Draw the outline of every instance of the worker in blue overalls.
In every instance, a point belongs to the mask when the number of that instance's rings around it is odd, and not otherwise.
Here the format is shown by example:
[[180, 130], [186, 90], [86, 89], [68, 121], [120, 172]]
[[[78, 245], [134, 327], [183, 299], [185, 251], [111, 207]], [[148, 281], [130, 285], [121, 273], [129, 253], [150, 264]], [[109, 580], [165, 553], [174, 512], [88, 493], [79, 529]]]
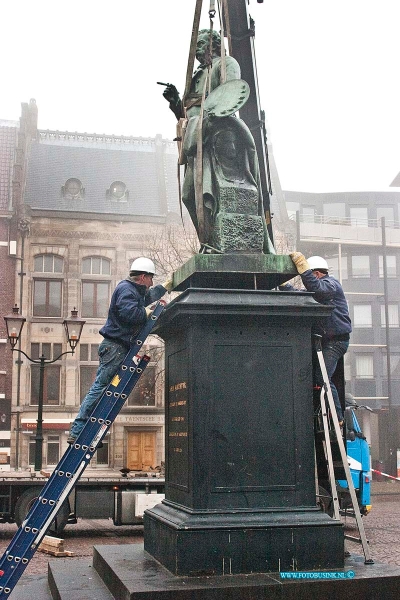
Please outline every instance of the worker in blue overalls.
[[[315, 300], [321, 304], [332, 306], [333, 310], [329, 316], [313, 328], [313, 332], [322, 335], [322, 352], [331, 388], [339, 423], [343, 424], [343, 413], [337, 389], [332, 380], [333, 375], [336, 369], [339, 359], [345, 355], [349, 346], [350, 334], [352, 330], [348, 306], [343, 289], [339, 281], [329, 274], [329, 267], [325, 259], [319, 256], [313, 256], [307, 259], [299, 252], [292, 252], [290, 256], [301, 278], [306, 290], [314, 293]], [[317, 364], [314, 376], [314, 383], [319, 386], [323, 386], [322, 372]], [[280, 286], [280, 290], [295, 290], [292, 286], [287, 284]]]
[[152, 286], [155, 269], [153, 261], [142, 256], [133, 261], [129, 276], [117, 285], [113, 293], [109, 309], [107, 321], [99, 333], [104, 337], [98, 349], [99, 365], [94, 382], [83, 400], [78, 414], [71, 426], [69, 436], [67, 440], [68, 444], [73, 444], [83, 428], [89, 416], [103, 393], [120, 367], [130, 347], [135, 341], [138, 334], [152, 311], [149, 305], [160, 299], [166, 292], [172, 290], [172, 279], [161, 285]]

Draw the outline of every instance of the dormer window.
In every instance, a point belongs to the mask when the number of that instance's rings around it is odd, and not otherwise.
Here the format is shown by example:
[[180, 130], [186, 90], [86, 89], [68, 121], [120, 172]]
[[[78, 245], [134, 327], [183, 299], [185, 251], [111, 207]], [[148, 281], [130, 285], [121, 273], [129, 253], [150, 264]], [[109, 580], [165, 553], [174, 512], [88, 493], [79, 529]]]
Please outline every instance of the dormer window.
[[129, 192], [126, 186], [123, 182], [119, 181], [114, 181], [109, 188], [106, 193], [107, 198], [117, 202], [123, 202], [128, 200], [129, 196]]
[[66, 181], [65, 185], [61, 187], [62, 196], [67, 199], [83, 199], [85, 194], [85, 189], [84, 189], [80, 180], [76, 178], [71, 178]]

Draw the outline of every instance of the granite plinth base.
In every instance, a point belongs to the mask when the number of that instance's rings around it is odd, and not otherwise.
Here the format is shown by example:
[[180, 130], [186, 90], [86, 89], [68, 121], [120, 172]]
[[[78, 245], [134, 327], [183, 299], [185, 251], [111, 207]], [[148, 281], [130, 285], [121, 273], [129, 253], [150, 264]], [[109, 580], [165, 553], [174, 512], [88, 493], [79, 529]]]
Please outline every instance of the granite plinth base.
[[145, 512], [145, 550], [176, 575], [194, 576], [276, 572], [280, 570], [287, 571], [292, 570], [294, 565], [297, 570], [308, 570], [342, 568], [344, 563], [343, 530], [341, 522], [334, 521], [318, 509], [299, 509], [267, 511], [243, 511], [211, 513], [191, 513], [164, 502]]
[[289, 255], [277, 255], [256, 253], [252, 254], [230, 254], [196, 254], [174, 272], [174, 289], [179, 292], [191, 287], [225, 289], [270, 290], [298, 275], [297, 271]]

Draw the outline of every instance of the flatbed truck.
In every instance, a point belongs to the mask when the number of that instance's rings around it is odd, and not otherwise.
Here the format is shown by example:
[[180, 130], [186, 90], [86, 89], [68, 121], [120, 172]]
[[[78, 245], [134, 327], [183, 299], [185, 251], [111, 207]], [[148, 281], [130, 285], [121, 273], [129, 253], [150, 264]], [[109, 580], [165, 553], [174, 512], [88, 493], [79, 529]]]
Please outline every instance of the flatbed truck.
[[[60, 536], [66, 525], [76, 523], [78, 518], [93, 519], [112, 519], [115, 525], [135, 525], [143, 523], [143, 513], [146, 508], [152, 507], [164, 498], [165, 480], [159, 473], [149, 472], [122, 473], [118, 471], [98, 471], [88, 469], [76, 484], [75, 488], [64, 502], [50, 530]], [[21, 525], [34, 501], [40, 494], [41, 489], [47, 481], [50, 473], [42, 473], [38, 475], [34, 472], [18, 472], [0, 476], [0, 523], [14, 523]]]

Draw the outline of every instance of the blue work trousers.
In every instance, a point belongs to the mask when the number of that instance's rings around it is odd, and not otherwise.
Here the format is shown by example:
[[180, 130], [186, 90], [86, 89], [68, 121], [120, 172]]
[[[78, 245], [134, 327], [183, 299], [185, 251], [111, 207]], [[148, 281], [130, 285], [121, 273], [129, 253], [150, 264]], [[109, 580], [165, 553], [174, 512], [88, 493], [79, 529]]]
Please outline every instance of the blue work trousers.
[[[349, 341], [332, 340], [323, 343], [322, 348], [322, 352], [329, 380], [339, 422], [343, 420], [343, 414], [337, 389], [332, 381], [332, 377], [336, 369], [339, 359], [347, 352], [349, 345]], [[314, 377], [315, 379], [315, 384], [322, 387], [323, 383], [322, 374], [320, 369], [318, 360], [317, 360]]]
[[70, 436], [77, 437], [80, 433], [89, 416], [93, 410], [101, 396], [118, 370], [129, 350], [124, 345], [108, 339], [104, 339], [99, 346], [98, 352], [99, 356], [99, 365], [94, 382], [83, 400], [78, 414], [71, 427], [70, 432]]

